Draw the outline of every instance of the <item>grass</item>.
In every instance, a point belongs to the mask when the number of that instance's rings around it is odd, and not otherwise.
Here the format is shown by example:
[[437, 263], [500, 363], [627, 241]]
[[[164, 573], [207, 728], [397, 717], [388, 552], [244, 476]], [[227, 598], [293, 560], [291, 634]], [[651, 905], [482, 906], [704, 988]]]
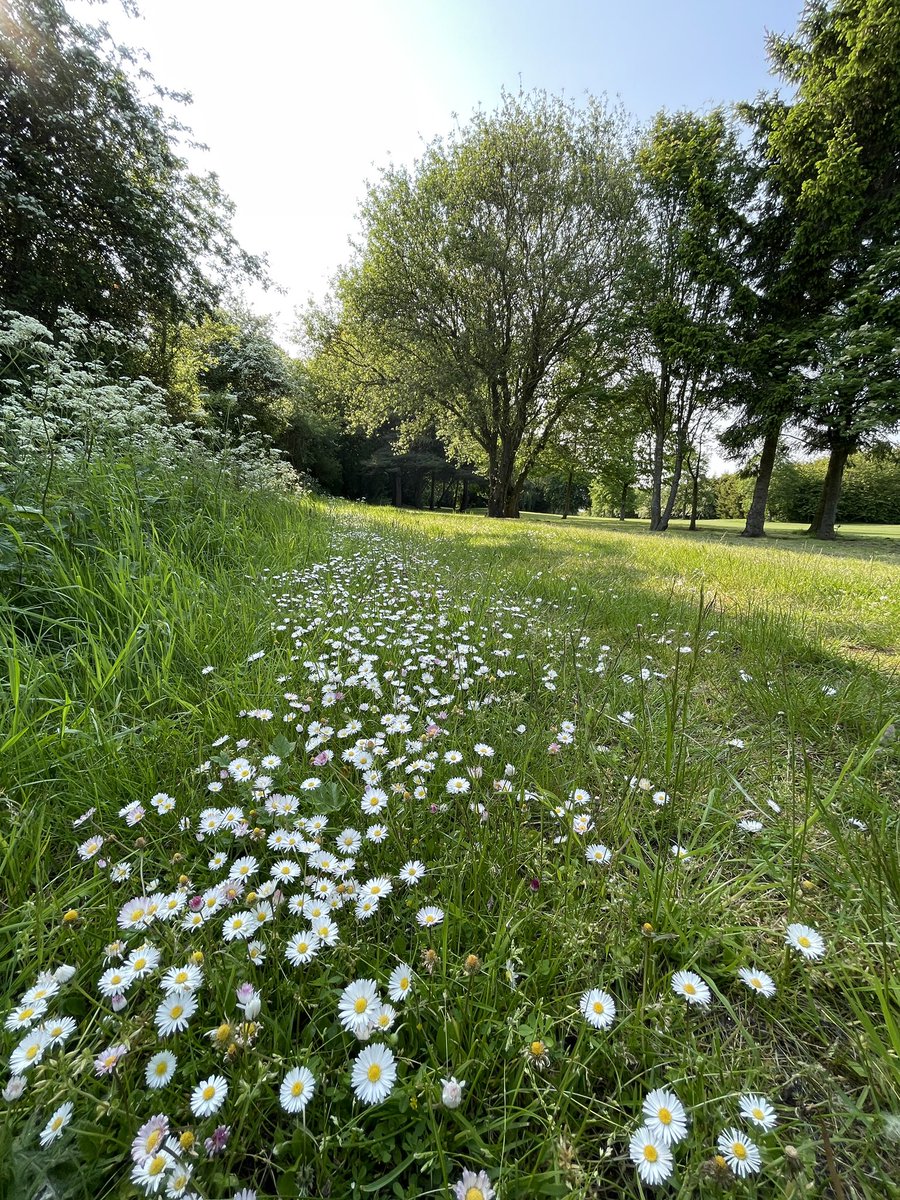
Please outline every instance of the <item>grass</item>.
[[[195, 1151], [178, 1150], [196, 1196], [217, 1200], [253, 1186], [262, 1197], [447, 1196], [464, 1169], [486, 1170], [499, 1197], [638, 1197], [645, 1193], [627, 1151], [649, 1089], [673, 1089], [692, 1117], [668, 1189], [682, 1195], [810, 1196], [882, 1198], [894, 1189], [900, 1085], [900, 992], [896, 972], [900, 860], [897, 816], [900, 599], [890, 555], [772, 540], [760, 546], [717, 531], [651, 537], [591, 520], [506, 522], [234, 494], [209, 480], [175, 481], [100, 469], [69, 487], [48, 517], [10, 511], [4, 553], [2, 752], [0, 987], [9, 1012], [42, 971], [74, 965], [47, 1012], [74, 1018], [77, 1031], [28, 1070], [25, 1094], [0, 1108], [0, 1196], [121, 1197], [145, 1194], [131, 1178], [130, 1141], [147, 1117], [164, 1113], [174, 1134], [192, 1133]], [[254, 966], [245, 941], [223, 939], [224, 922], [266, 899], [243, 896], [192, 931], [176, 920], [123, 934], [116, 915], [133, 896], [207, 896], [240, 856], [258, 859], [255, 889], [289, 853], [267, 843], [273, 829], [321, 814], [327, 851], [343, 829], [385, 823], [386, 841], [362, 840], [334, 915], [339, 940], [299, 968], [284, 960], [285, 943], [317, 917], [292, 911], [303, 877], [291, 882], [256, 934], [266, 959]], [[374, 979], [382, 997], [398, 962], [410, 965], [415, 985], [388, 1032], [371, 1038], [395, 1056], [398, 1081], [382, 1104], [360, 1104], [349, 1081], [361, 1044], [337, 1019], [340, 991], [353, 980]], [[762, 1172], [738, 1183], [715, 1157], [719, 1133], [741, 1123], [737, 1099], [747, 1091], [767, 1095], [779, 1115], [774, 1131], [747, 1130], [762, 1152]], [[163, 970], [186, 962], [201, 954], [204, 980], [189, 1027], [161, 1040], [154, 1022]], [[159, 968], [131, 984], [120, 1012], [98, 990], [107, 945], [121, 936], [128, 954], [146, 940], [161, 953]], [[368, 738], [388, 804], [374, 819], [361, 810], [363, 770], [341, 753]], [[280, 1080], [296, 1064], [311, 1069], [317, 1088], [302, 1117], [279, 1105]], [[188, 1102], [194, 1086], [218, 1073], [229, 1095], [217, 1115], [197, 1118]], [[807, 961], [784, 945], [789, 922], [811, 925], [825, 938], [825, 957]], [[607, 991], [618, 1009], [610, 1029], [592, 1029], [579, 1009], [588, 988]], [[201, 811], [240, 806], [248, 825], [197, 839]], [[711, 991], [708, 1006], [689, 1005], [671, 989], [673, 972], [693, 970]], [[178, 1057], [173, 1081], [149, 1091], [143, 1070], [161, 1045]], [[361, 885], [387, 876], [394, 888], [369, 919], [353, 913]], [[45, 1150], [38, 1140], [51, 1112], [70, 1099], [73, 1121]], [[778, 991], [767, 1000], [739, 982], [739, 967], [770, 974]], [[128, 1048], [112, 1074], [97, 1075], [94, 1056], [119, 1042]], [[248, 980], [259, 991], [259, 1014], [240, 1014], [234, 988]], [[237, 780], [236, 757], [273, 777], [268, 788]], [[441, 1104], [442, 1079], [466, 1080], [458, 1109]], [[218, 1124], [231, 1129], [226, 1147], [210, 1158], [202, 1146]], [[428, 872], [414, 888], [396, 878], [410, 859]], [[266, 811], [271, 794], [298, 798], [280, 817]], [[587, 843], [610, 848], [606, 866], [585, 860]], [[83, 861], [75, 848], [100, 835], [103, 850]], [[429, 904], [445, 914], [431, 929], [415, 918]], [[148, 804], [160, 792], [176, 798], [168, 815]], [[135, 826], [121, 812], [137, 802], [147, 811]], [[25, 1034], [5, 1033], [7, 1055]]]

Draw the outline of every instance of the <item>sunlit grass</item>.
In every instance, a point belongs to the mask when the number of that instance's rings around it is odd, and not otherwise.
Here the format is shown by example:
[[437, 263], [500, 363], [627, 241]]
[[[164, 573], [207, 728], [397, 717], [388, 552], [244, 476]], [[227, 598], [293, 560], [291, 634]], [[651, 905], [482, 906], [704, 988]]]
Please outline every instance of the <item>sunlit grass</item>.
[[[844, 1193], [875, 1200], [891, 1193], [900, 1053], [896, 943], [900, 874], [896, 716], [900, 597], [890, 564], [766, 543], [640, 536], [582, 521], [517, 523], [235, 495], [209, 482], [163, 487], [98, 472], [45, 522], [19, 514], [12, 522], [18, 547], [5, 587], [1, 854], [0, 986], [8, 1011], [41, 970], [77, 966], [54, 1011], [74, 1016], [79, 1032], [31, 1071], [24, 1096], [0, 1108], [0, 1195], [106, 1197], [143, 1194], [129, 1179], [131, 1137], [156, 1112], [202, 1143], [218, 1123], [231, 1126], [223, 1154], [194, 1160], [193, 1191], [212, 1200], [254, 1186], [260, 1196], [446, 1195], [465, 1169], [486, 1170], [500, 1198], [641, 1196], [627, 1145], [652, 1087], [672, 1088], [692, 1117], [687, 1139], [675, 1149], [674, 1195], [716, 1195], [731, 1176], [714, 1158], [721, 1130], [740, 1123], [739, 1095], [762, 1093], [779, 1115], [774, 1132], [747, 1131], [762, 1149], [762, 1174], [735, 1186], [750, 1196]], [[325, 814], [328, 846], [346, 825], [365, 830], [360, 772], [340, 758], [355, 736], [326, 740], [336, 758], [317, 766], [294, 722], [359, 720], [367, 737], [384, 729], [379, 714], [406, 710], [412, 731], [387, 735], [391, 759], [439, 753], [420, 799], [403, 763], [385, 771], [387, 841], [361, 844], [354, 879], [393, 875], [411, 858], [428, 868], [418, 887], [399, 885], [368, 922], [339, 910], [340, 942], [298, 970], [285, 963], [282, 946], [299, 924], [278, 908], [263, 966], [251, 966], [242, 942], [222, 942], [220, 919], [193, 933], [158, 924], [147, 932], [168, 968], [201, 950], [206, 978], [190, 1028], [161, 1043], [151, 1020], [160, 996], [157, 973], [115, 1014], [96, 988], [121, 904], [152, 886], [201, 892], [222, 876], [207, 860], [253, 853], [267, 869], [279, 857], [263, 841], [195, 837], [197, 814], [210, 804], [241, 804], [268, 833], [263, 797], [229, 780], [221, 797], [204, 790], [229, 759], [278, 753], [274, 789], [300, 797], [299, 815]], [[385, 980], [399, 960], [412, 965], [416, 986], [385, 1038], [398, 1062], [398, 1081], [385, 1103], [367, 1109], [354, 1100], [349, 1071], [360, 1045], [337, 1022], [339, 993], [353, 979]], [[227, 1017], [237, 1030], [234, 987], [246, 979], [260, 990], [259, 1032], [231, 1055], [204, 1036]], [[346, 681], [355, 650], [372, 654], [383, 698], [351, 681], [332, 705], [305, 663], [328, 661]], [[308, 1065], [318, 1084], [302, 1118], [279, 1106], [279, 1082], [292, 1065]], [[196, 1119], [187, 1102], [194, 1084], [216, 1072], [228, 1079], [229, 1099], [214, 1118]], [[592, 1030], [578, 1010], [583, 992], [598, 986], [615, 998], [617, 1018], [609, 1030]], [[825, 958], [807, 963], [784, 946], [789, 922], [810, 924], [825, 938]], [[129, 827], [119, 811], [163, 791], [177, 798], [176, 812]], [[131, 865], [131, 880], [120, 884], [74, 848], [93, 832], [104, 834], [103, 858]], [[161, 1044], [179, 1057], [173, 1084], [150, 1093], [142, 1069]], [[670, 987], [677, 970], [695, 971], [712, 991], [708, 1008], [690, 1008]], [[52, 1111], [67, 1098], [75, 1105], [71, 1127], [44, 1151], [37, 1141]], [[554, 812], [576, 788], [593, 828], [582, 836]], [[93, 1056], [117, 1040], [130, 1046], [114, 1077], [96, 1077]], [[465, 678], [418, 658], [467, 644]], [[778, 991], [766, 1000], [738, 980], [746, 965], [770, 974]], [[458, 1109], [441, 1105], [442, 1078], [466, 1080]], [[445, 919], [431, 931], [415, 923], [419, 906], [440, 906]], [[588, 843], [610, 848], [607, 866], [585, 861]], [[469, 779], [469, 793], [447, 792], [454, 777]], [[76, 830], [71, 821], [93, 806], [97, 815]], [[429, 688], [452, 699], [428, 708]], [[271, 721], [238, 713], [270, 708]]]

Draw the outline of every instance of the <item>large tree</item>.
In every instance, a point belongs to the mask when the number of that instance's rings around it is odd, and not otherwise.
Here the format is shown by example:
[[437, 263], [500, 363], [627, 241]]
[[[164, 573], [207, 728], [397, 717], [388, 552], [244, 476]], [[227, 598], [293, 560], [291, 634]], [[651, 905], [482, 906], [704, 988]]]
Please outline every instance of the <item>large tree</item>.
[[620, 324], [623, 285], [636, 243], [638, 211], [620, 120], [594, 99], [581, 108], [544, 94], [505, 95], [495, 113], [478, 112], [449, 136], [432, 141], [412, 170], [390, 166], [368, 193], [361, 214], [363, 236], [357, 261], [338, 279], [338, 310], [331, 321], [319, 321], [318, 352], [334, 361], [355, 412], [375, 427], [391, 411], [414, 423], [428, 417], [459, 455], [481, 458], [488, 480], [488, 513], [496, 517], [518, 516], [520, 491], [570, 402], [618, 364], [611, 347]]
[[[741, 289], [741, 248], [746, 235], [744, 210], [751, 179], [736, 133], [723, 112], [716, 110], [706, 115], [662, 113], [655, 119], [638, 151], [637, 164], [643, 203], [647, 215], [644, 269], [638, 281], [633, 323], [632, 366], [653, 439], [650, 528], [665, 531], [675, 505], [685, 461], [699, 422], [722, 395], [727, 362], [733, 350], [732, 327], [735, 296]], [[672, 466], [667, 497], [663, 501], [663, 472], [667, 454], [671, 455]]]
[[104, 27], [81, 23], [68, 14], [61, 0], [6, 0], [0, 6], [0, 304], [53, 324], [63, 306], [128, 332], [143, 331], [149, 320], [166, 330], [185, 317], [215, 306], [224, 278], [234, 271], [260, 273], [261, 262], [242, 253], [231, 232], [232, 207], [214, 175], [193, 175], [178, 149], [186, 130], [164, 112], [162, 104], [179, 98], [156, 87], [132, 54], [114, 44]]
[[[790, 100], [768, 95], [745, 109], [752, 122], [765, 171], [755, 238], [758, 252], [759, 328], [743, 427], [764, 438], [760, 469], [745, 534], [760, 536], [771, 469], [783, 423], [796, 412], [802, 373], [816, 362], [821, 368], [823, 346], [842, 344], [851, 314], [861, 308], [849, 299], [860, 287], [864, 276], [900, 235], [900, 0], [808, 0], [795, 35], [769, 38], [769, 55], [774, 68], [795, 91]], [[833, 444], [835, 462], [824, 484], [821, 511], [826, 523], [814, 522], [811, 533], [833, 537], [833, 517], [847, 445], [842, 433]], [[850, 427], [859, 394], [838, 387], [831, 395], [832, 407], [844, 398], [850, 406], [845, 419], [831, 420], [831, 428]], [[843, 337], [832, 337], [828, 324], [841, 314]]]

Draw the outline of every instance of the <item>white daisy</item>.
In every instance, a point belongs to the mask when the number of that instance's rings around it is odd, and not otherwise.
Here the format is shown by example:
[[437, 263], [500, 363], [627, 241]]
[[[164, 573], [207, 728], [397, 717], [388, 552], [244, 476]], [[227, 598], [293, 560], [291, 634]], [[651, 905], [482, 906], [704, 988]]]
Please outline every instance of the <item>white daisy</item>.
[[752, 990], [768, 998], [775, 994], [776, 986], [772, 978], [766, 973], [757, 969], [749, 968], [740, 968], [737, 975], [745, 985]]
[[356, 1096], [364, 1103], [370, 1105], [382, 1102], [390, 1093], [396, 1079], [396, 1066], [394, 1057], [390, 1049], [380, 1044], [366, 1046], [354, 1061], [351, 1074], [351, 1083]]
[[710, 1003], [711, 997], [710, 989], [700, 977], [691, 971], [682, 970], [673, 974], [671, 982], [672, 990], [683, 997], [688, 1003], [704, 1007]]
[[209, 1116], [217, 1112], [221, 1107], [227, 1096], [228, 1088], [227, 1081], [220, 1075], [213, 1075], [196, 1086], [190, 1097], [190, 1106], [194, 1116], [201, 1118]]
[[679, 1099], [673, 1092], [663, 1089], [655, 1089], [649, 1093], [644, 1101], [642, 1111], [651, 1132], [668, 1145], [675, 1145], [687, 1136], [687, 1118], [685, 1110]]
[[612, 855], [610, 850], [604, 844], [592, 844], [586, 847], [585, 854], [587, 861], [600, 865], [606, 865], [611, 861]]
[[350, 1032], [357, 1034], [364, 1032], [369, 1028], [381, 1004], [376, 982], [369, 979], [363, 979], [354, 982], [345, 987], [340, 998], [338, 1008], [339, 1018], [343, 1027]]
[[61, 1135], [71, 1119], [73, 1111], [73, 1104], [65, 1101], [52, 1115], [40, 1135], [40, 1146], [45, 1147], [55, 1140]]
[[614, 999], [607, 993], [600, 989], [590, 989], [581, 996], [580, 1009], [587, 1022], [596, 1029], [608, 1029], [612, 1024], [616, 1015], [616, 1007]]
[[401, 868], [397, 878], [409, 886], [413, 886], [419, 883], [426, 873], [426, 867], [418, 860], [408, 860]]
[[419, 925], [423, 927], [431, 927], [441, 923], [444, 917], [443, 910], [435, 906], [426, 906], [417, 910], [416, 919]]
[[168, 1051], [162, 1051], [153, 1056], [149, 1061], [145, 1069], [145, 1079], [148, 1086], [153, 1090], [157, 1090], [167, 1085], [173, 1076], [177, 1065], [177, 1060], [174, 1054]]
[[756, 1173], [761, 1169], [761, 1155], [758, 1147], [737, 1128], [732, 1127], [722, 1132], [717, 1141], [717, 1148], [734, 1174], [741, 1177]]
[[411, 969], [406, 963], [400, 963], [392, 972], [388, 981], [388, 994], [391, 1000], [398, 1002], [405, 1000], [412, 990], [413, 982], [413, 974]]
[[745, 1119], [754, 1123], [767, 1133], [776, 1126], [778, 1119], [774, 1109], [766, 1098], [756, 1094], [745, 1094], [740, 1097], [739, 1104], [741, 1114]]
[[646, 1125], [638, 1129], [632, 1136], [629, 1143], [629, 1153], [632, 1161], [636, 1167], [641, 1181], [652, 1187], [662, 1183], [669, 1178], [673, 1170], [673, 1159], [670, 1147]]
[[316, 1083], [314, 1076], [307, 1068], [302, 1066], [295, 1068], [288, 1072], [281, 1084], [279, 1096], [282, 1107], [289, 1113], [293, 1114], [302, 1113], [314, 1094]]
[[318, 951], [321, 943], [317, 934], [312, 929], [299, 932], [288, 942], [285, 952], [285, 957], [291, 965], [298, 966], [308, 964]]
[[197, 1008], [197, 1002], [192, 993], [180, 991], [170, 993], [157, 1008], [154, 1021], [161, 1037], [165, 1037], [187, 1028], [190, 1019]]
[[825, 941], [816, 930], [804, 924], [793, 923], [787, 926], [785, 937], [786, 944], [797, 951], [808, 960], [814, 960], [823, 957], [825, 953]]

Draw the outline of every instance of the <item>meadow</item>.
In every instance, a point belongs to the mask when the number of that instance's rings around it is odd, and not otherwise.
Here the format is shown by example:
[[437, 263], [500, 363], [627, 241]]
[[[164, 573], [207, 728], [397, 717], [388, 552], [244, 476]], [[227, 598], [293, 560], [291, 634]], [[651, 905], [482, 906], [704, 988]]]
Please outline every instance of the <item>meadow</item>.
[[11, 1198], [456, 1196], [460, 1200], [666, 1195], [883, 1199], [900, 1188], [900, 984], [897, 977], [900, 591], [891, 533], [811, 547], [794, 536], [751, 545], [720, 529], [652, 536], [589, 519], [508, 522], [231, 491], [213, 476], [163, 477], [98, 467], [68, 485], [53, 511], [7, 505], [0, 548], [4, 685], [0, 693], [0, 973], [7, 1068], [0, 1114], [0, 1194]]

